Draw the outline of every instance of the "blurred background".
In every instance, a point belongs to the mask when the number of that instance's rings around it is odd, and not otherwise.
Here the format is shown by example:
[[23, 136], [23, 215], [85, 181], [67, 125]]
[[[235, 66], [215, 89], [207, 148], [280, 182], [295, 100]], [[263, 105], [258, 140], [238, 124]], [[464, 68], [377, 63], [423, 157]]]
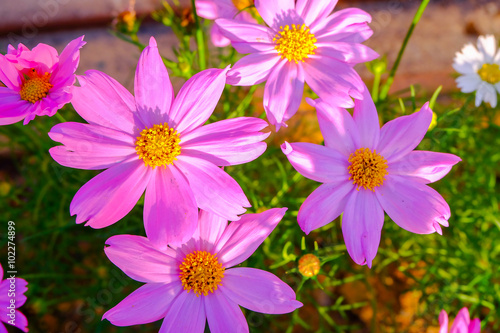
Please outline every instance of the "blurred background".
[[[298, 175], [287, 162], [279, 147], [283, 140], [322, 143], [314, 111], [305, 102], [286, 130], [271, 135], [267, 152], [255, 162], [226, 169], [242, 186], [253, 205], [249, 212], [275, 207], [290, 207], [289, 212], [273, 234], [244, 265], [266, 269], [276, 274], [295, 289], [304, 307], [290, 315], [271, 316], [245, 311], [252, 332], [438, 332], [438, 313], [444, 308], [454, 317], [461, 307], [468, 306], [473, 316], [482, 318], [484, 332], [500, 332], [500, 220], [498, 182], [500, 178], [500, 111], [484, 104], [476, 109], [470, 96], [459, 93], [455, 83], [456, 74], [451, 65], [455, 54], [468, 42], [475, 43], [479, 35], [493, 34], [500, 40], [500, 3], [496, 0], [431, 0], [405, 51], [388, 100], [377, 104], [382, 122], [418, 109], [442, 85], [435, 109], [438, 121], [436, 128], [429, 132], [419, 148], [458, 154], [464, 161], [434, 186], [448, 201], [452, 209], [452, 218], [443, 235], [414, 235], [402, 230], [386, 217], [381, 245], [372, 270], [354, 264], [346, 252], [338, 220], [304, 238], [296, 222], [296, 215], [301, 203], [317, 184]], [[28, 316], [30, 332], [57, 333], [114, 332], [158, 332], [160, 323], [120, 329], [100, 320], [102, 314], [139, 286], [108, 261], [102, 250], [106, 239], [113, 235], [125, 233], [144, 235], [141, 201], [127, 217], [110, 227], [96, 230], [77, 225], [69, 214], [69, 204], [76, 191], [97, 172], [63, 168], [51, 159], [47, 150], [55, 144], [45, 134], [58, 120], [39, 116], [26, 127], [19, 124], [0, 127], [0, 219], [3, 225], [10, 220], [16, 221], [17, 263], [19, 275], [29, 281], [28, 300], [20, 310]], [[174, 32], [192, 31], [194, 22], [189, 0], [165, 3], [158, 0], [127, 1], [123, 0], [0, 0], [0, 52], [6, 53], [7, 45], [22, 43], [31, 48], [40, 43], [52, 45], [60, 52], [69, 41], [84, 34], [87, 44], [82, 49], [78, 75], [90, 69], [102, 70], [132, 91], [135, 69], [140, 53], [139, 46], [154, 36], [164, 57], [177, 62], [182, 73], [194, 71], [189, 60], [173, 50], [183, 48]], [[374, 35], [365, 43], [386, 58], [389, 69], [393, 63], [420, 1], [341, 1], [336, 8], [358, 7], [372, 14]], [[321, 259], [321, 270], [316, 280], [306, 280], [297, 270], [298, 258], [312, 252]], [[222, 120], [227, 109], [247, 95], [248, 90], [237, 88], [233, 96], [225, 93], [215, 116]], [[246, 115], [262, 113], [262, 89], [257, 89], [251, 105], [244, 110]], [[0, 233], [0, 261], [4, 267], [7, 262], [5, 228]], [[364, 64], [356, 67], [369, 88], [374, 76]], [[69, 105], [59, 112], [68, 120], [82, 121]], [[185, 78], [172, 77], [176, 92]], [[218, 67], [224, 64], [213, 58], [211, 66]], [[9, 332], [19, 332], [9, 327]]]

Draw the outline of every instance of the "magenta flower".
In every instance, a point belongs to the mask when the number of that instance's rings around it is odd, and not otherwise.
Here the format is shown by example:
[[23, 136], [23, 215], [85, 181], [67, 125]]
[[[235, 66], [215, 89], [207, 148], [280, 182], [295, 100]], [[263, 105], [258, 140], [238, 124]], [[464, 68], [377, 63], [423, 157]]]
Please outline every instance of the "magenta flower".
[[343, 108], [333, 108], [321, 100], [308, 100], [317, 110], [319, 123], [325, 142], [325, 146], [308, 143], [283, 143], [282, 149], [295, 169], [305, 177], [323, 183], [303, 203], [298, 214], [298, 222], [303, 231], [308, 234], [312, 230], [324, 226], [336, 218], [343, 212], [342, 223], [342, 230], [348, 253], [356, 263], [371, 266], [378, 249], [385, 211], [393, 221], [401, 227], [413, 233], [426, 234], [435, 232], [442, 233], [440, 225], [447, 226], [450, 215], [449, 206], [440, 194], [426, 184], [437, 181], [447, 174], [453, 165], [460, 161], [459, 157], [450, 154], [424, 151], [414, 151], [424, 136], [432, 119], [432, 112], [426, 104], [416, 113], [398, 118], [387, 123], [380, 129], [377, 112], [370, 96], [367, 92], [363, 100], [356, 100], [353, 117]]
[[23, 125], [27, 124], [37, 116], [47, 115], [52, 116], [61, 108], [72, 99], [72, 90], [75, 79], [75, 72], [78, 66], [80, 54], [79, 50], [85, 43], [82, 35], [68, 44], [59, 56], [53, 47], [40, 43], [30, 51], [27, 47], [20, 43], [17, 50], [9, 44], [7, 55], [0, 54], [0, 84], [0, 98], [0, 125], [12, 124], [24, 119]]
[[[244, 1], [220, 0], [196, 0], [195, 2], [197, 14], [205, 19], [214, 20], [220, 18], [225, 18], [232, 19], [243, 22], [256, 23], [256, 21], [248, 11], [241, 11], [252, 3], [248, 0]], [[213, 24], [210, 31], [212, 43], [218, 47], [224, 47], [230, 44], [230, 40], [228, 39], [222, 34], [217, 25]], [[235, 4], [235, 3], [239, 4], [238, 8]]]
[[151, 241], [159, 246], [166, 243], [181, 244], [191, 237], [197, 225], [198, 207], [219, 215], [229, 220], [237, 220], [250, 204], [238, 183], [219, 167], [245, 163], [259, 157], [266, 150], [266, 143], [262, 142], [270, 133], [259, 132], [268, 125], [264, 120], [253, 118], [241, 118], [229, 119], [203, 126], [213, 112], [225, 86], [227, 69], [211, 69], [198, 73], [186, 82], [174, 100], [173, 89], [166, 69], [159, 54], [155, 40], [151, 37], [150, 44], [141, 55], [135, 77], [135, 99], [124, 87], [108, 76], [98, 71], [88, 71], [85, 76], [78, 77], [81, 87], [75, 88], [72, 103], [76, 110], [89, 124], [65, 123], [54, 126], [48, 136], [65, 145], [50, 148], [50, 155], [61, 165], [83, 169], [107, 169], [89, 181], [77, 192], [70, 205], [70, 212], [77, 215], [76, 223], [86, 222], [93, 228], [101, 228], [112, 224], [124, 217], [135, 205], [145, 190], [144, 219], [146, 232]]
[[[480, 333], [480, 320], [477, 318], [471, 321], [468, 309], [465, 307], [461, 309], [456, 317], [449, 333]], [[442, 310], [439, 317], [440, 327], [439, 333], [448, 333], [448, 316], [445, 310]]]
[[27, 290], [27, 283], [24, 279], [20, 278], [6, 276], [6, 280], [3, 280], [4, 271], [0, 264], [0, 329], [0, 333], [8, 333], [7, 329], [3, 323], [6, 323], [15, 326], [24, 332], [28, 332], [28, 322], [26, 317], [17, 309], [25, 303], [27, 298], [23, 295]]
[[230, 39], [234, 48], [241, 53], [251, 53], [237, 62], [228, 74], [228, 83], [233, 85], [250, 86], [266, 81], [264, 93], [264, 106], [269, 122], [279, 128], [296, 113], [301, 102], [305, 81], [320, 98], [339, 107], [350, 107], [354, 105], [350, 96], [359, 99], [363, 98], [362, 93], [365, 87], [360, 77], [353, 68], [355, 64], [375, 59], [379, 55], [361, 43], [371, 36], [372, 31], [366, 23], [371, 21], [371, 16], [362, 10], [351, 8], [338, 11], [330, 15], [337, 1], [312, 0], [271, 0], [255, 0], [255, 7], [269, 27], [228, 19], [217, 19], [216, 23], [226, 37]]
[[170, 247], [159, 250], [145, 237], [126, 235], [113, 236], [107, 240], [105, 252], [109, 259], [132, 279], [146, 283], [104, 314], [102, 319], [107, 319], [116, 326], [128, 326], [153, 322], [165, 318], [159, 332], [204, 332], [206, 319], [212, 332], [248, 332], [249, 328], [239, 305], [253, 311], [271, 314], [281, 314], [291, 312], [303, 305], [296, 300], [295, 292], [277, 277], [271, 273], [258, 269], [243, 267], [229, 268], [245, 261], [274, 229], [285, 213], [287, 208], [274, 208], [259, 214], [246, 214], [238, 221], [228, 224], [224, 219], [205, 211], [200, 211], [198, 227], [192, 238], [181, 247]]

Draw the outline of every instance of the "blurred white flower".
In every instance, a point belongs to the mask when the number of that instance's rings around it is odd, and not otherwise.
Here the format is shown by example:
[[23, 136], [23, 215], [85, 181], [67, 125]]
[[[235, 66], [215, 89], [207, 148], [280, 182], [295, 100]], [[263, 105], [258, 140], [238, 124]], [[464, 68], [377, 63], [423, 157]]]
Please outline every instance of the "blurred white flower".
[[492, 107], [496, 107], [497, 103], [497, 90], [500, 94], [500, 49], [496, 50], [498, 45], [493, 35], [488, 35], [484, 36], [479, 36], [477, 43], [477, 48], [469, 42], [462, 48], [461, 52], [457, 52], [454, 59], [453, 68], [462, 75], [456, 79], [457, 85], [463, 93], [469, 93], [476, 91], [475, 105], [478, 107], [482, 101], [489, 103]]

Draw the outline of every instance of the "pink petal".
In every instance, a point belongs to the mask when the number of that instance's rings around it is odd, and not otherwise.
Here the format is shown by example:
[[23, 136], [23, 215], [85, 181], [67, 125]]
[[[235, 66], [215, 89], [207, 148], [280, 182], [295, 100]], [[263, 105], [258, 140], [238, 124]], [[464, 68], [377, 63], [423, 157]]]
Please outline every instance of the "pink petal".
[[468, 333], [480, 333], [481, 328], [481, 324], [479, 319], [477, 318], [471, 321], [468, 328]]
[[252, 161], [261, 155], [267, 149], [267, 143], [261, 142], [271, 134], [259, 132], [268, 126], [267, 122], [258, 118], [244, 117], [236, 118], [223, 120], [200, 127], [181, 137], [181, 144], [182, 154], [207, 160], [215, 165], [226, 166], [246, 163]]
[[269, 77], [265, 86], [263, 99], [265, 111], [270, 124], [276, 126], [276, 132], [282, 126], [288, 126], [284, 123], [291, 118], [297, 111], [301, 103], [304, 87], [304, 71], [301, 65], [290, 62], [286, 59], [282, 59], [273, 70]]
[[219, 216], [215, 214], [208, 212], [204, 210], [200, 210], [199, 214], [198, 223], [198, 227], [195, 232], [193, 236], [197, 241], [197, 251], [207, 251], [212, 253], [215, 245], [223, 233], [228, 224], [226, 220]]
[[197, 204], [194, 196], [189, 184], [186, 179], [178, 169], [174, 166], [168, 166], [164, 169], [159, 167], [154, 170], [146, 190], [144, 206], [144, 218], [146, 233], [153, 245], [161, 249], [165, 249], [169, 243], [177, 247], [191, 238], [198, 224], [198, 215]]
[[330, 148], [335, 149], [347, 157], [360, 147], [360, 135], [359, 130], [349, 112], [342, 108], [336, 108], [320, 99], [314, 101], [308, 98], [309, 105], [310, 104], [316, 108], [319, 125], [325, 141], [325, 145]]
[[21, 64], [23, 60], [29, 62], [29, 67], [35, 67], [39, 63], [44, 64], [47, 70], [51, 70], [54, 65], [59, 61], [58, 51], [53, 47], [46, 44], [40, 43], [31, 50], [27, 49], [27, 50], [20, 52], [18, 60]]
[[222, 235], [216, 245], [214, 252], [218, 253], [218, 257], [223, 266], [227, 268], [239, 264], [248, 258], [253, 253], [275, 228], [286, 212], [287, 208], [273, 208], [258, 214], [244, 214], [239, 221], [231, 222]]
[[367, 88], [365, 85], [363, 93], [363, 99], [356, 99], [353, 114], [354, 121], [358, 128], [360, 136], [360, 146], [364, 148], [369, 148], [372, 150], [377, 147], [380, 135], [380, 128], [378, 114], [375, 105]]
[[231, 332], [244, 333], [249, 332], [249, 328], [246, 319], [238, 305], [234, 302], [229, 300], [220, 292], [215, 292], [203, 298], [208, 323], [211, 332], [216, 333]]
[[331, 0], [327, 1], [321, 0], [297, 0], [296, 5], [296, 9], [298, 14], [303, 18], [306, 25], [310, 26], [313, 22], [322, 20], [326, 17], [332, 12], [338, 1], [339, 0]]
[[170, 118], [171, 124], [179, 133], [188, 132], [204, 124], [212, 114], [219, 100], [225, 85], [227, 72], [229, 67], [222, 69], [208, 69], [198, 73], [189, 79], [183, 86], [176, 97], [169, 114]]
[[222, 17], [232, 12], [233, 14], [237, 12], [235, 5], [233, 4], [231, 0], [216, 0], [218, 1], [210, 0], [196, 0], [195, 3], [197, 14], [201, 17], [212, 20]]
[[74, 74], [79, 64], [80, 56], [80, 49], [87, 43], [83, 41], [84, 35], [75, 39], [68, 44], [60, 54], [58, 64], [53, 73], [51, 79], [54, 85], [53, 89], [57, 89], [61, 87], [74, 84], [75, 78]]
[[27, 299], [27, 297], [23, 294], [28, 290], [27, 285], [28, 285], [27, 281], [21, 278], [14, 278], [15, 291], [15, 295], [7, 296], [12, 293], [11, 289], [11, 285], [10, 274], [5, 275], [6, 279], [0, 282], [0, 295], [3, 295], [0, 301], [0, 314], [3, 314], [9, 311], [6, 307], [10, 305], [11, 300], [15, 300], [15, 307], [18, 308], [24, 305]]
[[301, 18], [300, 17], [295, 10], [295, 0], [256, 0], [254, 1], [256, 9], [267, 25], [276, 30], [278, 30], [281, 25], [286, 25], [292, 23], [290, 22]]
[[136, 71], [134, 87], [136, 107], [145, 125], [151, 127], [156, 124], [160, 124], [165, 122], [169, 122], [168, 113], [170, 110], [174, 97], [174, 93], [167, 70], [159, 53], [155, 39], [151, 36], [149, 44], [143, 51], [140, 57]]
[[210, 30], [210, 38], [212, 42], [213, 45], [217, 47], [223, 47], [227, 46], [231, 44], [230, 40], [224, 36], [222, 32], [216, 24], [213, 24]]
[[4, 271], [2, 266], [0, 263], [0, 285], [2, 280], [3, 282], [3, 279]]
[[456, 317], [450, 330], [450, 333], [469, 333], [468, 327], [470, 322], [470, 315], [468, 309], [464, 306], [459, 312]]
[[137, 157], [134, 147], [135, 138], [128, 134], [108, 128], [97, 125], [68, 122], [55, 125], [48, 134], [52, 140], [62, 143], [65, 146], [57, 146], [50, 149], [49, 151], [53, 159], [61, 165], [74, 168], [95, 170], [108, 168], [132, 157]]
[[15, 91], [19, 91], [22, 84], [21, 76], [16, 68], [14, 64], [7, 60], [4, 55], [0, 54], [0, 81], [8, 88]]
[[334, 220], [344, 211], [349, 195], [355, 189], [351, 181], [339, 181], [332, 183], [322, 184], [308, 196], [300, 208], [297, 219], [300, 227], [307, 234], [314, 230], [326, 225]]
[[376, 150], [380, 154], [390, 163], [397, 161], [402, 158], [416, 148], [426, 134], [432, 119], [432, 112], [426, 103], [421, 109], [421, 110], [410, 115], [399, 117], [388, 122], [381, 128], [380, 135], [380, 139]]
[[274, 50], [269, 52], [261, 52], [248, 55], [236, 62], [232, 69], [228, 72], [227, 83], [232, 85], [245, 86], [255, 85], [263, 82], [267, 80], [271, 72], [280, 59]]
[[348, 253], [357, 264], [362, 265], [366, 264], [370, 269], [372, 266], [372, 261], [376, 255], [379, 246], [384, 219], [384, 212], [374, 193], [368, 190], [361, 189], [358, 191], [353, 191], [348, 200], [346, 206], [342, 219], [342, 230]]
[[27, 332], [29, 331], [28, 326], [28, 321], [25, 315], [19, 311], [17, 309], [15, 312], [15, 321], [14, 326], [23, 331], [23, 332]]
[[272, 41], [276, 34], [273, 30], [261, 25], [249, 22], [243, 22], [238, 20], [221, 18], [214, 21], [224, 36], [230, 40], [234, 48], [240, 53], [244, 54], [258, 52], [267, 52], [272, 51], [276, 54], [275, 47], [275, 43]]
[[33, 105], [29, 102], [20, 99], [19, 93], [14, 92], [8, 88], [0, 87], [0, 125], [7, 125], [15, 123], [25, 118], [30, 115], [33, 110]]
[[125, 163], [121, 163], [110, 168], [97, 175], [80, 188], [73, 199], [70, 205], [71, 216], [77, 214], [76, 223], [82, 223], [88, 220], [87, 225], [96, 228], [102, 228], [110, 225], [116, 222], [125, 216], [135, 205], [144, 191], [149, 180], [151, 173], [141, 160], [137, 160]]
[[314, 92], [325, 102], [330, 104], [335, 107], [340, 107], [349, 108], [354, 106], [351, 97], [359, 98], [363, 95], [359, 94], [364, 90], [364, 85], [361, 79], [354, 69], [349, 65], [328, 57], [312, 55], [306, 62], [302, 63], [304, 70], [305, 80]]
[[110, 238], [105, 242], [108, 246], [103, 249], [111, 262], [112, 262], [126, 274], [133, 279], [140, 282], [153, 283], [167, 283], [179, 281], [179, 262], [171, 256], [161, 251], [153, 245], [148, 238], [140, 236], [130, 235], [117, 235]]
[[86, 72], [86, 76], [77, 76], [81, 87], [74, 87], [72, 103], [77, 113], [89, 123], [123, 131], [127, 133], [134, 133], [138, 127], [142, 128], [143, 124], [137, 123], [134, 115], [135, 107], [134, 96], [115, 80], [102, 72], [92, 70]]
[[102, 320], [106, 319], [116, 326], [126, 326], [150, 323], [163, 318], [171, 306], [182, 293], [182, 284], [178, 281], [176, 282], [167, 284], [159, 283], [152, 283], [143, 285], [129, 295], [118, 304], [104, 314]]
[[439, 333], [448, 333], [448, 316], [445, 310], [442, 310], [440, 313], [439, 318], [440, 328]]
[[303, 305], [302, 303], [297, 301], [295, 293], [290, 287], [276, 276], [268, 272], [258, 269], [243, 267], [229, 269], [225, 271], [223, 281], [220, 287], [220, 291], [231, 301], [250, 310], [262, 313], [273, 314], [282, 314], [291, 312]]
[[419, 234], [428, 234], [439, 230], [439, 225], [448, 226], [448, 220], [450, 216], [450, 209], [447, 203], [439, 193], [430, 187], [410, 177], [405, 177], [389, 174], [384, 182], [382, 186], [376, 188], [375, 192], [380, 203], [385, 211], [393, 221], [401, 227], [411, 232]]
[[396, 162], [389, 164], [387, 170], [389, 174], [405, 176], [410, 176], [420, 178], [424, 184], [431, 183], [436, 181], [442, 178], [451, 170], [452, 166], [462, 160], [458, 156], [451, 154], [427, 151], [413, 151], [408, 154]]
[[339, 42], [322, 42], [314, 44], [319, 48], [315, 52], [316, 55], [324, 56], [332, 58], [337, 60], [343, 62], [353, 65], [360, 63], [367, 62], [375, 59], [379, 57], [379, 54], [374, 51], [370, 48], [362, 44], [355, 43]]
[[0, 321], [0, 333], [9, 333], [6, 328], [4, 324]]
[[246, 211], [245, 207], [251, 206], [238, 183], [224, 171], [210, 162], [202, 159], [188, 156], [181, 154], [175, 164], [187, 178], [199, 208], [219, 215], [227, 220], [235, 221], [239, 219], [238, 215], [242, 214]]
[[205, 296], [198, 297], [193, 293], [188, 293], [183, 291], [175, 300], [166, 314], [165, 318], [161, 327], [158, 333], [176, 333], [181, 332], [204, 333], [206, 321], [205, 306], [203, 300]]
[[352, 25], [368, 22], [369, 24], [371, 21], [371, 16], [366, 12], [360, 9], [356, 8], [347, 8], [335, 12], [327, 18], [323, 20], [317, 20], [318, 23], [313, 25], [311, 28], [311, 32], [314, 33], [319, 42], [323, 42], [325, 37], [341, 33]]
[[283, 152], [296, 170], [305, 177], [322, 183], [331, 182], [336, 182], [340, 179], [348, 179], [349, 175], [348, 171], [349, 163], [346, 157], [337, 151], [324, 146], [315, 144], [302, 142], [296, 143], [290, 143], [286, 142], [280, 146]]

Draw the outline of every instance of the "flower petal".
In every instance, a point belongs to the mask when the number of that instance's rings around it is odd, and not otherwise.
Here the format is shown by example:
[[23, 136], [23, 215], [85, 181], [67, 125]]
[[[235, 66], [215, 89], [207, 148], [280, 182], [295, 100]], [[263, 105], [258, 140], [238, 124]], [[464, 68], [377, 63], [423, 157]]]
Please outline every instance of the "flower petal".
[[322, 184], [306, 198], [298, 213], [298, 223], [302, 230], [307, 234], [314, 230], [326, 225], [334, 220], [344, 211], [349, 195], [354, 189], [351, 181], [346, 180], [330, 183]]
[[421, 110], [410, 115], [399, 117], [388, 122], [380, 129], [380, 139], [376, 151], [380, 154], [390, 163], [394, 162], [402, 158], [416, 148], [423, 138], [428, 129], [432, 119], [432, 111], [428, 106], [427, 102], [421, 109]]
[[246, 163], [252, 161], [261, 155], [266, 150], [267, 144], [262, 141], [269, 136], [271, 132], [265, 133], [259, 132], [268, 126], [267, 122], [258, 118], [244, 117], [223, 120], [200, 127], [181, 137], [181, 145], [182, 153], [189, 156], [198, 157], [209, 161], [218, 166], [226, 166]]
[[212, 114], [219, 100], [225, 85], [226, 77], [229, 67], [222, 69], [208, 69], [198, 73], [189, 79], [183, 86], [176, 97], [169, 114], [171, 123], [170, 123], [179, 133], [188, 132], [204, 124]]
[[480, 333], [481, 328], [481, 324], [479, 319], [477, 318], [471, 321], [468, 328], [468, 333]]
[[329, 57], [313, 55], [306, 61], [302, 64], [305, 76], [305, 80], [314, 92], [325, 102], [330, 104], [335, 107], [340, 107], [349, 108], [354, 106], [351, 97], [358, 98], [362, 98], [361, 92], [365, 89], [361, 79], [354, 69], [349, 65]]
[[456, 317], [450, 330], [450, 333], [469, 333], [469, 329], [468, 329], [470, 321], [470, 315], [468, 309], [464, 306], [459, 312]]
[[340, 10], [333, 13], [324, 20], [318, 20], [311, 28], [311, 32], [317, 36], [318, 42], [323, 42], [325, 37], [341, 34], [346, 30], [348, 30], [351, 25], [357, 25], [356, 27], [362, 28], [359, 24], [363, 24], [371, 22], [371, 16], [366, 12], [357, 8], [347, 8]]
[[370, 269], [372, 266], [372, 262], [378, 251], [384, 219], [384, 212], [374, 193], [368, 190], [361, 189], [358, 191], [353, 191], [348, 199], [342, 219], [342, 230], [348, 253], [357, 264], [362, 265], [366, 264]]
[[204, 297], [198, 297], [193, 293], [181, 292], [167, 312], [159, 333], [176, 333], [181, 332], [204, 333], [206, 321], [205, 306], [203, 299]]
[[277, 55], [277, 53], [274, 48], [276, 44], [272, 41], [276, 33], [271, 29], [262, 25], [249, 22], [243, 22], [238, 20], [221, 18], [214, 21], [224, 36], [231, 41], [233, 47], [240, 53], [244, 54], [258, 52], [272, 52]]
[[483, 55], [485, 64], [486, 63], [493, 63], [494, 58], [495, 56], [497, 45], [498, 45], [496, 41], [495, 36], [490, 34], [490, 35], [483, 36], [479, 36], [477, 42], [477, 48], [479, 52]]
[[67, 167], [96, 170], [108, 168], [136, 155], [134, 144], [135, 138], [128, 134], [108, 128], [97, 125], [84, 124], [80, 123], [66, 122], [54, 126], [47, 135], [53, 140], [61, 143], [65, 146], [57, 146], [50, 149], [49, 151], [53, 159], [60, 164]]
[[302, 303], [297, 301], [295, 293], [292, 288], [282, 281], [275, 275], [259, 269], [244, 267], [237, 267], [225, 271], [222, 284], [219, 288], [222, 293], [231, 301], [250, 310], [262, 313], [271, 314], [282, 314], [291, 312], [303, 305]]
[[60, 54], [58, 64], [53, 73], [51, 79], [54, 85], [53, 89], [57, 89], [66, 86], [74, 84], [75, 78], [74, 74], [79, 64], [80, 56], [80, 49], [87, 43], [83, 41], [84, 35], [71, 41], [64, 49]]
[[308, 103], [315, 107], [316, 107], [319, 125], [327, 147], [334, 149], [346, 156], [348, 156], [360, 147], [360, 135], [359, 130], [350, 114], [345, 109], [333, 107], [321, 99], [314, 100], [308, 99]]
[[154, 283], [169, 283], [175, 281], [179, 281], [179, 264], [176, 259], [155, 247], [149, 239], [145, 237], [132, 235], [117, 235], [109, 238], [106, 242], [107, 247], [104, 248], [105, 253], [109, 259], [113, 263], [131, 278], [139, 282]]
[[442, 178], [451, 170], [452, 166], [462, 160], [458, 156], [451, 154], [427, 151], [413, 151], [396, 162], [389, 164], [387, 170], [389, 174], [392, 174], [404, 176], [410, 176], [420, 178], [423, 182], [425, 184], [434, 182]]
[[296, 143], [290, 143], [286, 142], [280, 146], [283, 152], [296, 170], [305, 177], [322, 183], [331, 182], [335, 182], [341, 179], [348, 179], [349, 175], [348, 171], [349, 163], [346, 157], [337, 151], [324, 146], [315, 144], [302, 142]]
[[174, 166], [168, 166], [164, 169], [160, 167], [155, 169], [149, 181], [146, 191], [144, 206], [144, 219], [146, 234], [153, 245], [160, 249], [165, 249], [169, 243], [177, 247], [191, 238], [198, 224], [198, 213], [197, 204], [195, 198], [188, 182], [181, 172]]
[[448, 226], [448, 220], [451, 214], [449, 206], [440, 194], [430, 187], [422, 183], [417, 179], [413, 179], [410, 177], [403, 177], [389, 174], [383, 185], [377, 188], [375, 192], [380, 203], [385, 211], [393, 221], [401, 227], [411, 232], [419, 234], [429, 234], [440, 230], [439, 224], [444, 226]]
[[81, 87], [73, 87], [73, 98], [71, 102], [77, 113], [89, 123], [123, 131], [127, 133], [133, 133], [139, 125], [136, 125], [136, 119], [134, 115], [135, 107], [134, 97], [124, 87], [111, 77], [99, 71], [92, 70], [86, 72], [84, 76], [77, 76]]
[[296, 5], [296, 9], [298, 14], [304, 19], [304, 23], [308, 26], [314, 22], [325, 18], [332, 12], [338, 1], [339, 0], [331, 0], [327, 1], [319, 0], [297, 0]]
[[198, 251], [207, 251], [212, 253], [215, 245], [223, 233], [228, 224], [226, 220], [219, 216], [210, 212], [204, 210], [200, 210], [199, 214], [198, 223], [198, 227], [195, 232], [193, 236], [198, 242]]
[[356, 99], [353, 114], [353, 118], [358, 128], [360, 136], [360, 147], [374, 149], [378, 144], [380, 136], [380, 128], [378, 114], [374, 103], [366, 85], [363, 94], [363, 99]]
[[273, 208], [258, 214], [246, 214], [242, 216], [240, 220], [231, 222], [222, 235], [216, 245], [214, 252], [218, 253], [218, 257], [223, 266], [227, 268], [238, 264], [244, 261], [253, 253], [275, 228], [286, 212], [287, 208]]
[[212, 0], [196, 0], [195, 4], [197, 13], [199, 16], [208, 19], [213, 20], [233, 13], [233, 15], [238, 11], [234, 5], [231, 0], [220, 0], [216, 1]]
[[28, 116], [34, 111], [33, 104], [24, 100], [21, 100], [19, 93], [14, 92], [8, 88], [4, 87], [0, 87], [0, 125], [7, 125], [12, 124], [24, 119]]
[[470, 74], [466, 74], [461, 76], [456, 79], [457, 87], [461, 89], [462, 92], [466, 93], [470, 93], [476, 90], [481, 85], [482, 81], [478, 74], [477, 73], [474, 73]]
[[274, 67], [275, 67], [280, 59], [280, 57], [273, 51], [271, 52], [261, 52], [248, 55], [237, 61], [233, 67], [228, 73], [227, 79], [227, 83], [232, 85], [245, 86], [255, 85], [263, 82], [267, 80]]
[[3, 54], [0, 54], [0, 81], [8, 88], [15, 91], [19, 91], [22, 84], [21, 76], [14, 64], [7, 60]]
[[[2, 300], [0, 300], [0, 304], [1, 306], [0, 311], [9, 311], [6, 307], [10, 305], [11, 300], [15, 300], [15, 307], [16, 309], [24, 305], [27, 299], [27, 297], [23, 294], [28, 290], [27, 285], [28, 285], [27, 281], [21, 278], [14, 278], [15, 294], [11, 296], [7, 297], [13, 291], [9, 291], [11, 288], [11, 278], [7, 275], [5, 280], [0, 282], [0, 295], [4, 295]], [[0, 312], [2, 315], [6, 312]]]
[[300, 18], [295, 10], [295, 0], [256, 0], [254, 1], [256, 9], [267, 25], [276, 30], [282, 25], [289, 24], [289, 21], [295, 19]]
[[143, 120], [145, 125], [149, 127], [169, 121], [168, 115], [174, 99], [174, 92], [167, 70], [159, 53], [155, 38], [151, 37], [148, 45], [143, 51], [140, 57], [136, 71], [134, 87], [136, 106], [140, 116]]
[[323, 42], [314, 44], [319, 48], [315, 52], [316, 55], [326, 56], [348, 64], [352, 65], [373, 60], [379, 57], [379, 54], [367, 46], [361, 44], [336, 41], [334, 42]]
[[199, 208], [206, 210], [232, 221], [239, 219], [238, 215], [245, 213], [247, 207], [251, 206], [238, 183], [224, 171], [210, 162], [202, 159], [188, 156], [181, 154], [173, 164], [178, 167], [188, 180]]
[[77, 214], [76, 223], [82, 223], [88, 220], [87, 225], [96, 228], [102, 228], [110, 225], [116, 222], [125, 216], [135, 205], [144, 191], [149, 180], [150, 174], [148, 169], [141, 160], [137, 160], [118, 164], [102, 172], [83, 185], [75, 195], [70, 205], [71, 216]]
[[304, 71], [301, 65], [290, 62], [286, 59], [282, 59], [273, 70], [268, 79], [265, 86], [263, 99], [264, 107], [268, 119], [271, 124], [276, 126], [276, 132], [282, 126], [288, 126], [284, 123], [291, 118], [297, 111], [301, 103], [304, 87]]
[[0, 333], [9, 333], [6, 328], [4, 324], [2, 324], [4, 323], [0, 321]]
[[163, 283], [150, 283], [142, 286], [129, 295], [118, 304], [104, 314], [102, 319], [106, 319], [116, 326], [126, 326], [150, 323], [163, 318], [171, 306], [182, 293], [182, 284], [178, 280], [177, 282], [165, 284]]
[[231, 44], [231, 41], [223, 35], [223, 34], [219, 27], [215, 24], [214, 23], [210, 29], [210, 38], [212, 42], [213, 45], [217, 47], [225, 47]]
[[246, 319], [238, 305], [234, 302], [229, 300], [220, 292], [214, 292], [203, 298], [208, 324], [209, 324], [210, 332], [215, 333], [235, 332], [240, 333], [245, 333], [249, 332], [249, 328]]
[[439, 333], [448, 333], [448, 316], [445, 310], [442, 310], [440, 313], [439, 318], [440, 328]]

